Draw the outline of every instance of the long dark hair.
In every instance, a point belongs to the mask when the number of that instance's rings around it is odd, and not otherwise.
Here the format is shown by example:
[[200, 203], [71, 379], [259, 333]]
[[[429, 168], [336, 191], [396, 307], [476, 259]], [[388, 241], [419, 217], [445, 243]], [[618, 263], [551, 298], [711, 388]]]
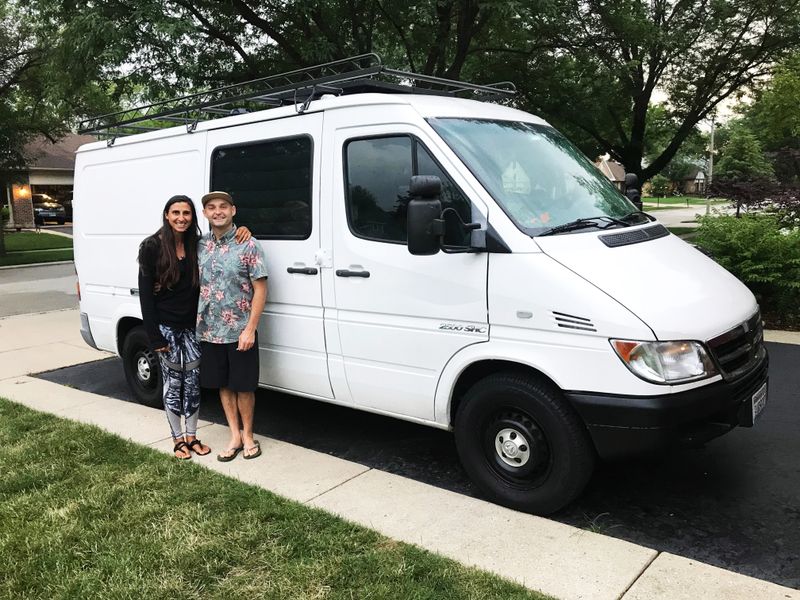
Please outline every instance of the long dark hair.
[[191, 199], [184, 195], [175, 195], [168, 200], [162, 213], [162, 228], [153, 236], [158, 241], [159, 247], [158, 258], [156, 264], [156, 279], [162, 288], [170, 288], [178, 282], [180, 275], [178, 264], [178, 259], [175, 247], [175, 237], [166, 215], [173, 204], [180, 203], [187, 203], [190, 207], [192, 218], [192, 224], [186, 231], [183, 236], [186, 258], [193, 287], [198, 287], [199, 281], [197, 252], [198, 242], [201, 235], [195, 207]]

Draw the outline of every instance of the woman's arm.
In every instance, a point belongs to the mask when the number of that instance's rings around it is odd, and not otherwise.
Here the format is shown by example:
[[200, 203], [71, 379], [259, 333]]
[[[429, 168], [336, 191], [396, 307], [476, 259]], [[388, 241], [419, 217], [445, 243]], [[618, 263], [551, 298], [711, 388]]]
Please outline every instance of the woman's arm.
[[245, 226], [237, 226], [235, 234], [235, 241], [239, 244], [247, 241], [253, 237], [251, 231]]
[[161, 335], [158, 325], [158, 313], [155, 300], [155, 281], [156, 249], [150, 240], [145, 240], [140, 247], [139, 254], [139, 271], [138, 278], [139, 298], [144, 327], [149, 339], [151, 349], [155, 351], [167, 351], [169, 342]]

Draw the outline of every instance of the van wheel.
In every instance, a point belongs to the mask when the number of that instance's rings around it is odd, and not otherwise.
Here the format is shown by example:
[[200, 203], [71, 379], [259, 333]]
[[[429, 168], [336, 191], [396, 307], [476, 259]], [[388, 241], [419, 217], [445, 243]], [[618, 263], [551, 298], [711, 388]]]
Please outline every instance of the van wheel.
[[471, 479], [491, 500], [514, 509], [544, 515], [552, 513], [567, 505], [582, 492], [593, 471], [595, 458], [594, 448], [583, 423], [566, 402], [558, 389], [548, 382], [522, 374], [498, 373], [484, 378], [469, 389], [458, 409], [455, 420], [455, 439], [461, 462]]
[[155, 353], [149, 347], [149, 339], [142, 325], [132, 328], [125, 338], [122, 349], [122, 358], [125, 375], [128, 384], [135, 397], [140, 403], [159, 408], [163, 405], [162, 394], [162, 378], [158, 358]]

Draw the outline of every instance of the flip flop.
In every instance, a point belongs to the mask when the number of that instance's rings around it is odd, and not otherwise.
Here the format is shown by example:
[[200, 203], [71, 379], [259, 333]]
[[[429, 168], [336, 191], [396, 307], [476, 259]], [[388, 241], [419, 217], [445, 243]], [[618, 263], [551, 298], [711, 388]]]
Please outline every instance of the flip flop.
[[175, 444], [173, 449], [173, 453], [174, 453], [182, 449], [186, 448], [189, 452], [188, 456], [179, 456], [175, 455], [175, 458], [179, 460], [189, 460], [191, 457], [191, 451], [187, 445], [185, 441], [180, 441]]
[[243, 446], [232, 448], [227, 449], [226, 452], [233, 452], [229, 455], [219, 454], [217, 456], [217, 460], [221, 462], [229, 462], [235, 459], [238, 455], [244, 449]]
[[196, 438], [190, 442], [186, 442], [186, 444], [189, 448], [192, 451], [196, 454], [200, 456], [204, 456], [210, 454], [211, 450], [210, 448], [207, 448], [206, 452], [201, 452], [196, 449], [195, 450], [195, 446], [201, 446], [204, 444], [198, 439]]
[[[260, 443], [256, 440], [254, 446], [245, 449], [243, 453], [243, 459], [252, 459], [256, 458], [260, 456], [262, 452], [260, 447]], [[255, 449], [256, 451], [251, 454], [246, 453]]]

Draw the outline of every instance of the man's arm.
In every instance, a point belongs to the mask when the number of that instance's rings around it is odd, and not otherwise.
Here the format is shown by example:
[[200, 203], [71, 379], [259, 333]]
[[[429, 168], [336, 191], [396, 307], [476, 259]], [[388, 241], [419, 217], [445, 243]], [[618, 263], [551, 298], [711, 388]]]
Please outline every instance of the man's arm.
[[255, 339], [255, 333], [262, 313], [265, 305], [267, 294], [267, 278], [259, 278], [261, 279], [251, 280], [254, 294], [251, 303], [251, 310], [247, 325], [239, 337], [237, 350], [242, 351], [247, 351], [254, 345]]

